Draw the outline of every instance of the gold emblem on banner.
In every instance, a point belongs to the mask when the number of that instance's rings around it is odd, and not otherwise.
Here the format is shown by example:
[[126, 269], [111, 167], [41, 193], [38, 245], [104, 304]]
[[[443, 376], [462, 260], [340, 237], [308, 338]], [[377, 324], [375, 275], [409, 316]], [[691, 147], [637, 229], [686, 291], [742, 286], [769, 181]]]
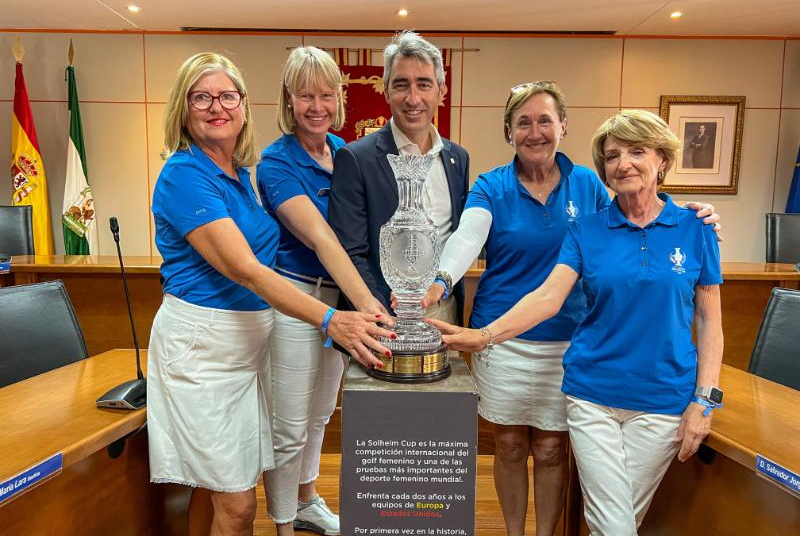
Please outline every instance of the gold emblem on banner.
[[380, 116], [373, 119], [362, 119], [355, 123], [355, 132], [357, 139], [380, 130], [387, 122], [387, 118]]
[[351, 79], [349, 73], [344, 75], [343, 84], [345, 85], [354, 84], [369, 85], [373, 86], [373, 90], [377, 93], [382, 94], [384, 93], [384, 82], [382, 77], [375, 75], [368, 77], [362, 76], [359, 78], [355, 78]]

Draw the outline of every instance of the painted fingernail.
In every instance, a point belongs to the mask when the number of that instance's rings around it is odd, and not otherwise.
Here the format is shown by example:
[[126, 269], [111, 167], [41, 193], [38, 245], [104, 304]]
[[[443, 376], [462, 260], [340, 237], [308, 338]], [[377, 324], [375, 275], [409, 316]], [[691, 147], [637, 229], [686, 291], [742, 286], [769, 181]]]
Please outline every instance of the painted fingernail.
[[390, 351], [386, 351], [385, 354], [387, 357], [391, 357], [392, 355]]
[[390, 336], [390, 338], [394, 340], [397, 339], [397, 335], [393, 333]]
[[375, 315], [376, 320], [377, 319], [379, 319], [383, 316], [379, 314], [377, 315]]
[[384, 367], [384, 363], [382, 362], [380, 362], [375, 365], [376, 367], [377, 365], [377, 367], [382, 369]]

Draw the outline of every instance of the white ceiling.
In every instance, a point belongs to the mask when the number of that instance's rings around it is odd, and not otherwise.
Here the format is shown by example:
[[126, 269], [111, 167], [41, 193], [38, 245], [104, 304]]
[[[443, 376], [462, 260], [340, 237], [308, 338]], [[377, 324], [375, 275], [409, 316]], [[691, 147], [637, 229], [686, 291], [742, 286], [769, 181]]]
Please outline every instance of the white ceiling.
[[[414, 0], [84, 0], [1, 0], [0, 28], [10, 29], [131, 30], [179, 30], [183, 27], [278, 30], [391, 30], [413, 28], [420, 31], [491, 32], [520, 32], [603, 31], [626, 35], [717, 35], [800, 36], [800, 0]], [[408, 18], [400, 19], [395, 13], [401, 7], [410, 11]], [[125, 8], [133, 2], [143, 9], [138, 13], [131, 13]], [[669, 14], [678, 9], [684, 16], [677, 20], [670, 19]]]

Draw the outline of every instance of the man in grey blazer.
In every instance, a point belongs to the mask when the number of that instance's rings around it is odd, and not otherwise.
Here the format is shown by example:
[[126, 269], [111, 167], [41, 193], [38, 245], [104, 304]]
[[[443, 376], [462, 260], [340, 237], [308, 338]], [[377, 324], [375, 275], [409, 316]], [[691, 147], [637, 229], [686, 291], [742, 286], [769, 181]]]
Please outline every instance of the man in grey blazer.
[[[436, 110], [447, 92], [441, 52], [436, 47], [413, 32], [402, 32], [384, 49], [384, 76], [385, 96], [392, 113], [392, 119], [381, 130], [349, 144], [335, 154], [329, 212], [329, 222], [370, 290], [390, 310], [390, 289], [381, 272], [379, 258], [379, 228], [391, 218], [399, 203], [397, 182], [386, 158], [386, 154], [437, 154], [426, 182], [423, 204], [444, 243], [458, 225], [469, 187], [469, 155], [463, 148], [440, 136], [432, 123]], [[460, 323], [463, 309], [463, 289], [457, 284], [452, 297], [430, 307], [427, 315]]]

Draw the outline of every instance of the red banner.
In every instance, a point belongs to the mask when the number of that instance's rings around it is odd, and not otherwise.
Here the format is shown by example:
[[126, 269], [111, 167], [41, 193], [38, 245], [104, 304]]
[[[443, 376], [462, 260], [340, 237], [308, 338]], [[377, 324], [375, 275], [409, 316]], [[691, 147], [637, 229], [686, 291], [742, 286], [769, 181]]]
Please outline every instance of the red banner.
[[[342, 130], [336, 133], [348, 142], [364, 136], [381, 128], [388, 122], [391, 116], [390, 108], [385, 99], [383, 77], [383, 67], [368, 65], [371, 54], [370, 49], [349, 50], [345, 49], [335, 49], [334, 55], [344, 75], [344, 91], [346, 102], [346, 122]], [[445, 96], [434, 117], [434, 124], [442, 137], [450, 138], [450, 116], [451, 96], [449, 91]], [[442, 49], [445, 67], [445, 82], [449, 89], [451, 85], [450, 50]], [[358, 58], [357, 65], [349, 65], [349, 52], [356, 52]]]

